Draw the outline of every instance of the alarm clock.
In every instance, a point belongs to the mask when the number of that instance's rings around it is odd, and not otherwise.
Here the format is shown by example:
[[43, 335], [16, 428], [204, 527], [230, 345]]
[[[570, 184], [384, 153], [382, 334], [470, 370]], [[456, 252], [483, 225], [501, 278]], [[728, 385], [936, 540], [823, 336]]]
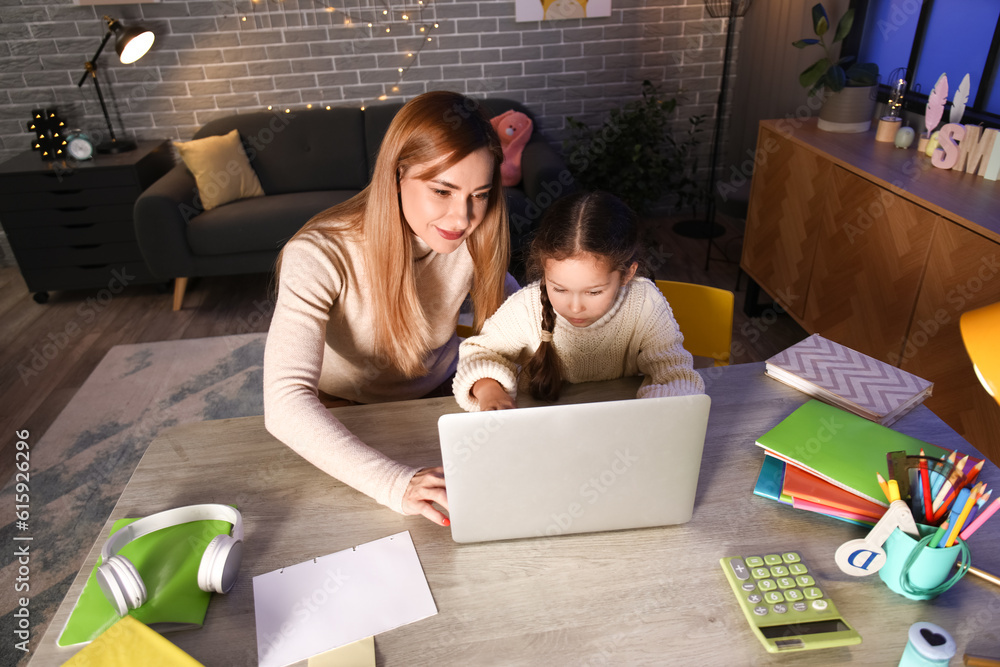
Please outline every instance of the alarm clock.
[[66, 148], [69, 156], [77, 160], [87, 160], [92, 159], [95, 151], [94, 145], [92, 141], [86, 133], [78, 129], [74, 129], [69, 132], [66, 137]]

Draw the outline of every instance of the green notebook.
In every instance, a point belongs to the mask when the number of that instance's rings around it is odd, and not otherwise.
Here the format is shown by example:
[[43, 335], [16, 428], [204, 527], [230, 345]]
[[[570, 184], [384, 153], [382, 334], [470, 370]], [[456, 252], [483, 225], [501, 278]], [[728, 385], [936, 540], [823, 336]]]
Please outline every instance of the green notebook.
[[876, 472], [886, 477], [888, 472], [887, 453], [895, 451], [905, 451], [909, 454], [918, 455], [922, 447], [929, 456], [941, 457], [949, 455], [950, 451], [924, 442], [817, 400], [810, 400], [769, 431], [757, 438], [756, 444], [787, 462], [802, 468], [843, 489], [883, 506], [889, 506], [876, 479]]
[[[231, 532], [232, 524], [221, 520], [203, 520], [169, 527], [146, 535], [126, 545], [118, 552], [130, 560], [142, 576], [148, 595], [147, 603], [136, 609], [128, 614], [159, 632], [202, 627], [212, 593], [198, 589], [197, 574], [202, 554], [213, 537]], [[96, 571], [100, 561], [99, 557], [57, 642], [60, 647], [91, 642], [119, 620], [119, 616], [96, 582]], [[121, 519], [113, 523], [112, 533], [139, 519]]]

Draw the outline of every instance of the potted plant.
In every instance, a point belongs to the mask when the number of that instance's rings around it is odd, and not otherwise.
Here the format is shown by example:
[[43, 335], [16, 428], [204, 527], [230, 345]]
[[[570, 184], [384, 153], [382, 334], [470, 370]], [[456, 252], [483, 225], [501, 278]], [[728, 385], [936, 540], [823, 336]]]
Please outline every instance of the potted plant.
[[572, 135], [563, 144], [564, 154], [575, 178], [585, 188], [603, 190], [614, 194], [627, 203], [640, 215], [649, 213], [665, 195], [670, 195], [675, 207], [696, 206], [704, 197], [704, 188], [699, 183], [697, 171], [697, 152], [704, 115], [690, 117], [686, 131], [674, 131], [674, 113], [678, 104], [676, 98], [660, 99], [657, 89], [648, 79], [641, 86], [642, 98], [610, 111], [608, 119], [594, 129], [572, 117], [566, 117]]
[[863, 132], [869, 130], [875, 104], [874, 88], [877, 83], [879, 73], [877, 63], [855, 63], [853, 57], [834, 59], [831, 49], [851, 32], [854, 20], [854, 8], [848, 9], [838, 22], [832, 41], [828, 45], [825, 39], [830, 27], [830, 20], [822, 4], [818, 3], [812, 7], [812, 18], [815, 38], [805, 38], [792, 43], [794, 47], [801, 49], [817, 46], [823, 49], [823, 56], [800, 74], [799, 82], [812, 96], [823, 90], [827, 94], [818, 120], [818, 128], [833, 132]]

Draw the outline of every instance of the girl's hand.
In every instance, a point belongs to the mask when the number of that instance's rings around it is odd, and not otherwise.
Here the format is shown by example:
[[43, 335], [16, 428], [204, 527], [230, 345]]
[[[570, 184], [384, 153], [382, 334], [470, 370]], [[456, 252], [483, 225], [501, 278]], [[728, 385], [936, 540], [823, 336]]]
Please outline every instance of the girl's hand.
[[471, 394], [478, 400], [481, 410], [486, 411], [512, 409], [516, 408], [516, 404], [513, 398], [505, 391], [500, 383], [491, 378], [482, 378], [473, 384], [471, 390]]
[[435, 503], [448, 510], [443, 467], [438, 467], [421, 469], [412, 477], [406, 490], [402, 502], [403, 513], [407, 515], [415, 515], [420, 514], [432, 521], [442, 526], [449, 526], [450, 522], [447, 516], [434, 507], [431, 503]]

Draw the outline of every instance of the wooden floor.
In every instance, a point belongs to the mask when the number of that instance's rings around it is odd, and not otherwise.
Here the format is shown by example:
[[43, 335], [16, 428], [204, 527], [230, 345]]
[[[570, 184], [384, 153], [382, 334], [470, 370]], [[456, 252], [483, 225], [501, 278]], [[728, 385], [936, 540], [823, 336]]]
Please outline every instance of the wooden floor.
[[[171, 311], [171, 295], [165, 286], [131, 286], [105, 303], [96, 302], [96, 291], [54, 292], [45, 306], [35, 303], [16, 267], [0, 269], [0, 399], [4, 408], [0, 417], [0, 480], [6, 485], [14, 472], [13, 431], [28, 430], [32, 441], [37, 442], [110, 348], [116, 345], [268, 331], [273, 304], [268, 293], [271, 277], [265, 274], [200, 279], [190, 283], [182, 311]], [[672, 231], [673, 219], [649, 219], [650, 263], [657, 278], [688, 281], [736, 290], [737, 263], [713, 260], [708, 271], [704, 270], [707, 240], [683, 238]], [[736, 297], [732, 363], [742, 363], [763, 360], [807, 335], [789, 316], [769, 308], [756, 318], [747, 318], [741, 310], [747, 283], [745, 276]], [[739, 226], [725, 219], [727, 233], [714, 241], [734, 261], [740, 254]], [[717, 258], [724, 256], [717, 248], [712, 255]]]

